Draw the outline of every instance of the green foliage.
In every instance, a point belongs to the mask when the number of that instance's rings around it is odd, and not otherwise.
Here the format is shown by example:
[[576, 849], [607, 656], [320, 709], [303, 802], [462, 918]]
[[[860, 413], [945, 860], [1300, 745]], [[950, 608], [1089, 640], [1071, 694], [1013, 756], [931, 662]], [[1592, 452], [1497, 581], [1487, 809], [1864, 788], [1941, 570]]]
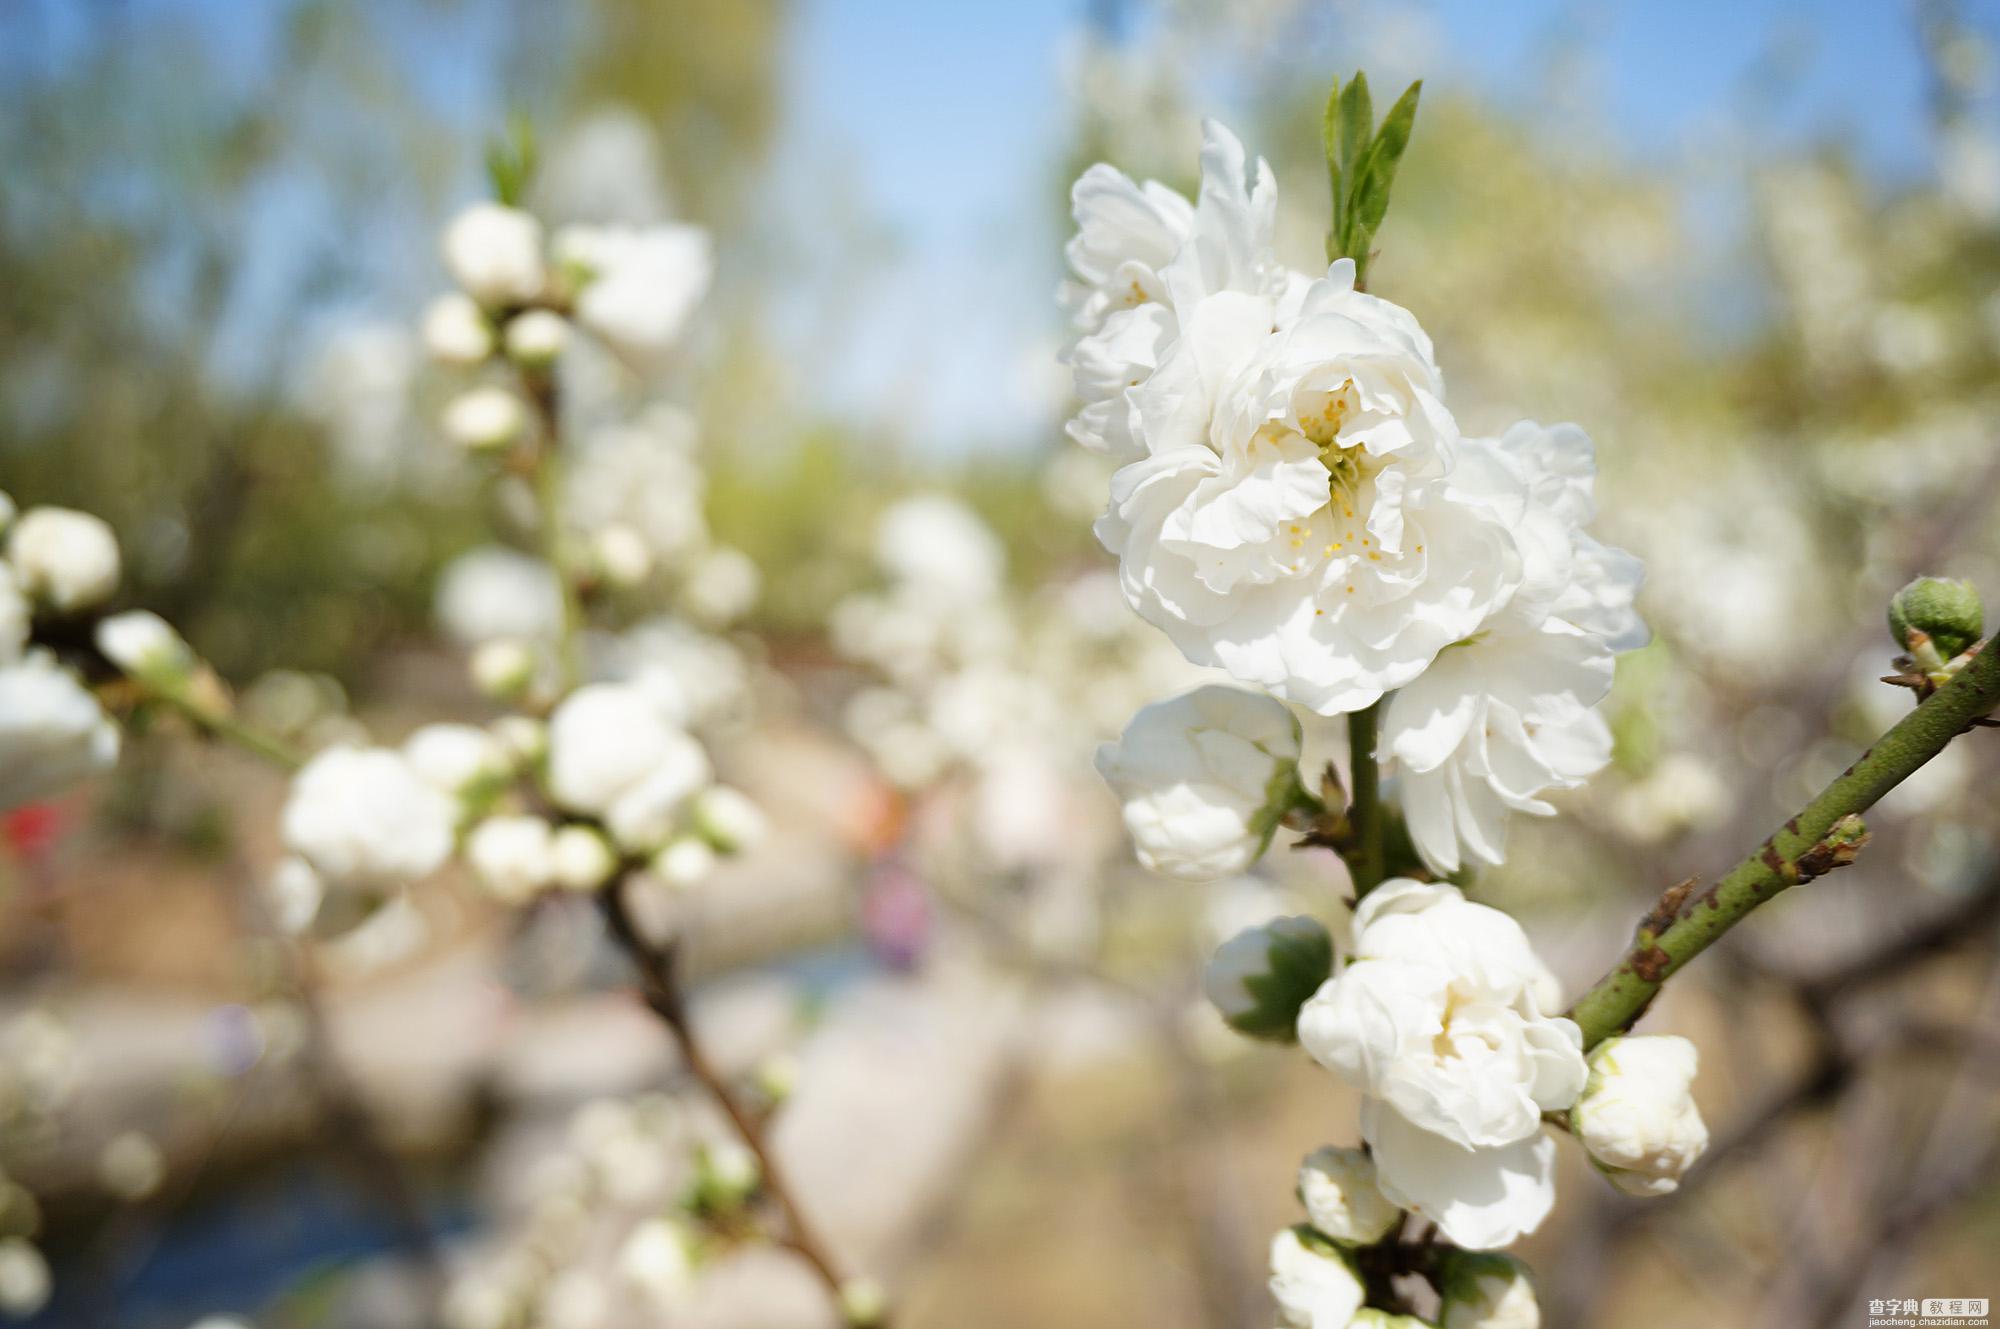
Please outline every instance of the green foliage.
[[1397, 170], [1411, 135], [1422, 82], [1413, 83], [1394, 104], [1378, 128], [1374, 122], [1372, 102], [1365, 73], [1359, 72], [1343, 87], [1336, 79], [1327, 101], [1322, 122], [1323, 147], [1332, 196], [1332, 223], [1326, 243], [1329, 262], [1348, 256], [1355, 262], [1357, 287], [1365, 282], [1374, 236], [1385, 218]]
[[496, 201], [511, 207], [520, 207], [533, 181], [539, 162], [538, 146], [532, 119], [519, 111], [509, 117], [508, 130], [489, 145], [486, 155], [487, 173]]

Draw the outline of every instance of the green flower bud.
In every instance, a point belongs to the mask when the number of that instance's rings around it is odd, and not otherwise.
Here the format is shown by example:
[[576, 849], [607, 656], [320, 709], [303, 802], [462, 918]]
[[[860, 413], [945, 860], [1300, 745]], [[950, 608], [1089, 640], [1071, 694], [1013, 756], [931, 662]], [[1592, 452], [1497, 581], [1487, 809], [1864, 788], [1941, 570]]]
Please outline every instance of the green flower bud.
[[1933, 577], [1917, 577], [1893, 597], [1888, 608], [1888, 626], [1897, 643], [1913, 654], [1920, 654], [1926, 638], [1944, 661], [1954, 658], [1979, 640], [1983, 634], [1983, 609], [1978, 591], [1969, 581]]
[[1299, 1010], [1332, 974], [1333, 944], [1325, 927], [1310, 917], [1286, 917], [1241, 932], [1219, 948], [1209, 964], [1204, 979], [1204, 991], [1233, 1029], [1250, 1037], [1280, 1042], [1294, 1041]]
[[1505, 1254], [1454, 1250], [1444, 1253], [1437, 1281], [1441, 1297], [1440, 1325], [1445, 1329], [1539, 1329], [1541, 1319], [1529, 1270], [1523, 1262]]

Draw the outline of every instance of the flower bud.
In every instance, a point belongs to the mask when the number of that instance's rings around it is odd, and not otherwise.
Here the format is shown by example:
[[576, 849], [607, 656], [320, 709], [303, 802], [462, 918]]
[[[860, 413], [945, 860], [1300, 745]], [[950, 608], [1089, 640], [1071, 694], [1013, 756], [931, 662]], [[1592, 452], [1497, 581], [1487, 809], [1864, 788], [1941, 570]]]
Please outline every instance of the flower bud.
[[868, 1329], [882, 1323], [887, 1313], [887, 1295], [881, 1284], [872, 1278], [856, 1277], [844, 1280], [839, 1289], [840, 1309], [844, 1322], [855, 1329]]
[[93, 514], [57, 507], [39, 507], [28, 510], [10, 529], [6, 551], [22, 591], [64, 614], [87, 609], [109, 598], [117, 588], [121, 566], [119, 550], [110, 526]]
[[1241, 932], [1219, 947], [1204, 973], [1204, 990], [1230, 1027], [1247, 1036], [1279, 1042], [1295, 1041], [1298, 1012], [1328, 978], [1332, 970], [1332, 941], [1325, 927], [1310, 917], [1287, 917]]
[[617, 866], [617, 857], [608, 840], [593, 828], [580, 825], [569, 825], [558, 829], [549, 848], [554, 882], [563, 889], [580, 892], [594, 891], [609, 879]]
[[795, 1090], [799, 1071], [798, 1058], [791, 1053], [782, 1051], [771, 1054], [760, 1061], [753, 1071], [753, 1085], [767, 1103], [774, 1106], [787, 1100]]
[[470, 661], [470, 674], [475, 685], [483, 693], [497, 700], [510, 700], [523, 694], [533, 682], [537, 673], [537, 663], [534, 652], [525, 644], [516, 640], [493, 640], [485, 643], [475, 649]]
[[427, 306], [422, 319], [422, 339], [427, 352], [438, 362], [461, 367], [476, 367], [490, 357], [494, 348], [494, 337], [490, 323], [477, 302], [462, 292], [451, 292], [437, 297]]
[[642, 534], [628, 524], [612, 523], [595, 532], [592, 542], [594, 559], [605, 580], [614, 586], [628, 589], [643, 584], [653, 571], [654, 565], [653, 551]]
[[1451, 1250], [1445, 1253], [1438, 1281], [1441, 1298], [1440, 1329], [1539, 1329], [1541, 1318], [1533, 1284], [1526, 1265], [1518, 1259], [1498, 1253]]
[[1983, 631], [1983, 608], [1978, 591], [1969, 581], [1934, 577], [1918, 577], [1895, 594], [1888, 607], [1888, 624], [1895, 641], [1914, 655], [1921, 655], [1926, 638], [1944, 662], [1953, 659], [1980, 639]]
[[699, 1251], [696, 1236], [683, 1221], [657, 1216], [635, 1226], [619, 1251], [618, 1272], [657, 1306], [672, 1306], [683, 1300], [693, 1285]]
[[692, 1202], [698, 1209], [709, 1211], [734, 1209], [741, 1206], [757, 1191], [762, 1179], [761, 1167], [755, 1154], [746, 1145], [729, 1141], [701, 1145], [696, 1152]]
[[568, 346], [570, 326], [562, 316], [548, 310], [529, 310], [511, 320], [506, 326], [504, 338], [507, 355], [517, 364], [527, 368], [543, 369], [553, 364]]
[[763, 812], [747, 795], [729, 786], [713, 785], [696, 795], [690, 809], [691, 828], [719, 853], [732, 854], [743, 852], [761, 842], [767, 830], [767, 821]]
[[1373, 1244], [1389, 1233], [1401, 1221], [1403, 1211], [1384, 1197], [1378, 1186], [1374, 1161], [1364, 1149], [1327, 1147], [1318, 1149], [1303, 1160], [1298, 1175], [1298, 1193], [1315, 1231], [1337, 1241], [1361, 1245]]
[[1269, 696], [1212, 684], [1139, 710], [1117, 742], [1098, 749], [1096, 767], [1124, 803], [1124, 819], [1141, 863], [1153, 871], [1187, 881], [1212, 881], [1244, 871], [1264, 852], [1279, 820], [1299, 796], [1297, 765], [1302, 745], [1298, 721], [1283, 704]]
[[526, 412], [517, 396], [505, 389], [495, 386], [483, 386], [463, 392], [446, 406], [441, 423], [444, 434], [454, 445], [471, 452], [495, 451], [505, 448], [520, 436], [526, 426]]
[[549, 743], [547, 723], [532, 716], [520, 715], [507, 715], [495, 720], [489, 727], [490, 734], [514, 769], [536, 766], [546, 757]]
[[126, 674], [151, 682], [167, 685], [183, 682], [195, 664], [193, 653], [186, 643], [168, 623], [151, 611], [135, 610], [101, 619], [95, 627], [94, 639], [100, 653]]
[[672, 841], [654, 857], [651, 868], [664, 882], [678, 889], [690, 889], [706, 880], [713, 873], [718, 858], [713, 848], [705, 841], [690, 837], [681, 837]]
[[1590, 1053], [1587, 1085], [1571, 1113], [1571, 1127], [1601, 1172], [1619, 1189], [1634, 1195], [1661, 1195], [1676, 1190], [1682, 1173], [1698, 1159], [1708, 1145], [1708, 1132], [1690, 1092], [1699, 1059], [1696, 1047], [1686, 1039], [1675, 1036], [1627, 1036], [1608, 1039]]
[[1363, 1302], [1365, 1290], [1351, 1255], [1303, 1225], [1284, 1229], [1274, 1237], [1270, 1252], [1270, 1291], [1279, 1308], [1279, 1323], [1292, 1329], [1323, 1329], [1350, 1324]]
[[442, 243], [444, 261], [454, 280], [475, 300], [489, 309], [534, 299], [543, 289], [542, 228], [535, 218], [521, 210], [490, 202], [480, 202], [465, 209], [447, 226]]
[[462, 800], [477, 802], [490, 797], [506, 779], [512, 766], [508, 753], [493, 735], [475, 725], [439, 723], [420, 727], [403, 743], [403, 756], [417, 776], [441, 792]]
[[492, 816], [480, 822], [465, 839], [465, 858], [486, 891], [505, 904], [524, 904], [553, 881], [551, 828], [547, 822], [536, 816]]

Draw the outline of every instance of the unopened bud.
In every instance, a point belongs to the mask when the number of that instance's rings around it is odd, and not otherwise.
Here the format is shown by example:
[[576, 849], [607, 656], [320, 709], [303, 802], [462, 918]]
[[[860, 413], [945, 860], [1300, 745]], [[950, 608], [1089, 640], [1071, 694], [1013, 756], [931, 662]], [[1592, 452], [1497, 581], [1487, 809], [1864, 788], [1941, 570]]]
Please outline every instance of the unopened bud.
[[484, 643], [475, 650], [470, 662], [470, 672], [474, 683], [482, 693], [499, 700], [513, 699], [525, 692], [534, 680], [537, 673], [537, 662], [533, 650], [522, 642], [510, 640], [496, 640]]
[[136, 610], [107, 617], [98, 622], [93, 636], [99, 652], [126, 674], [161, 687], [174, 688], [186, 680], [195, 663], [193, 653], [186, 643], [166, 621], [150, 611]]
[[526, 425], [526, 412], [519, 398], [507, 390], [496, 386], [482, 386], [461, 394], [446, 406], [442, 419], [442, 428], [447, 438], [459, 447], [471, 452], [494, 451], [507, 447], [519, 437]]
[[798, 1059], [790, 1052], [778, 1052], [768, 1056], [758, 1063], [753, 1074], [755, 1088], [771, 1106], [775, 1106], [787, 1100], [796, 1088], [798, 1073]]
[[1690, 1092], [1699, 1058], [1693, 1043], [1678, 1036], [1629, 1036], [1607, 1039], [1589, 1054], [1587, 1085], [1571, 1113], [1571, 1128], [1601, 1172], [1619, 1189], [1634, 1195], [1661, 1195], [1677, 1189], [1681, 1175], [1701, 1156], [1708, 1144], [1708, 1132]]
[[630, 588], [642, 585], [655, 569], [653, 551], [642, 534], [629, 525], [615, 523], [604, 527], [596, 533], [592, 543], [596, 563], [606, 581], [617, 587]]
[[1539, 1329], [1541, 1318], [1533, 1284], [1526, 1264], [1506, 1254], [1452, 1250], [1444, 1252], [1437, 1282], [1441, 1297], [1441, 1329]]
[[504, 337], [507, 354], [514, 362], [527, 368], [542, 369], [554, 363], [567, 347], [570, 331], [569, 323], [560, 315], [548, 310], [531, 310], [516, 317], [507, 324]]
[[579, 825], [567, 825], [557, 831], [551, 846], [551, 858], [555, 882], [563, 889], [580, 892], [593, 891], [609, 880], [617, 865], [617, 857], [609, 842], [603, 834], [590, 827]]
[[1280, 1042], [1295, 1041], [1298, 1012], [1332, 973], [1332, 941], [1325, 927], [1310, 917], [1286, 917], [1241, 932], [1217, 949], [1204, 976], [1204, 991], [1231, 1027], [1246, 1036]]
[[716, 852], [707, 842], [693, 837], [682, 837], [671, 842], [656, 855], [652, 863], [653, 872], [665, 883], [677, 889], [691, 889], [706, 880], [714, 870], [717, 860]]
[[729, 786], [716, 785], [704, 790], [693, 799], [690, 815], [691, 823], [696, 832], [721, 854], [736, 854], [753, 847], [763, 839], [768, 823], [762, 811], [747, 795]]
[[762, 1172], [756, 1155], [745, 1145], [733, 1141], [701, 1145], [696, 1153], [692, 1200], [695, 1208], [706, 1211], [734, 1209], [747, 1202], [761, 1184]]
[[1365, 1149], [1328, 1147], [1307, 1155], [1298, 1172], [1298, 1193], [1315, 1231], [1335, 1240], [1364, 1246], [1380, 1240], [1400, 1222], [1403, 1212], [1383, 1195], [1378, 1185], [1375, 1164]]
[[840, 1310], [845, 1323], [855, 1329], [867, 1329], [882, 1323], [887, 1313], [887, 1295], [880, 1283], [868, 1277], [856, 1277], [843, 1281], [839, 1291]]
[[427, 352], [441, 363], [464, 367], [478, 366], [492, 354], [494, 342], [491, 326], [477, 302], [462, 292], [452, 292], [436, 297], [425, 310], [422, 321], [422, 339]]
[[1922, 663], [1926, 643], [1935, 650], [1942, 661], [1949, 661], [1978, 641], [1983, 634], [1983, 608], [1978, 591], [1969, 581], [1934, 577], [1918, 577], [1893, 596], [1888, 609], [1888, 626], [1896, 641]]

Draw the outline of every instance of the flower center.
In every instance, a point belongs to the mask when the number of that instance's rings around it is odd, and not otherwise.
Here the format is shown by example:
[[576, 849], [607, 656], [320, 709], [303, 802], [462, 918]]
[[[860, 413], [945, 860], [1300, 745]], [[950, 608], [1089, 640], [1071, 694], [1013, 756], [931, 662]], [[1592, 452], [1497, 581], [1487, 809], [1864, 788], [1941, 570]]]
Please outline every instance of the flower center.
[[1349, 417], [1358, 407], [1352, 382], [1348, 379], [1329, 392], [1306, 394], [1298, 404], [1299, 427], [1302, 434], [1318, 447], [1321, 461], [1329, 473], [1329, 496], [1336, 510], [1350, 509], [1361, 485], [1376, 470], [1364, 448], [1342, 444], [1340, 435]]

